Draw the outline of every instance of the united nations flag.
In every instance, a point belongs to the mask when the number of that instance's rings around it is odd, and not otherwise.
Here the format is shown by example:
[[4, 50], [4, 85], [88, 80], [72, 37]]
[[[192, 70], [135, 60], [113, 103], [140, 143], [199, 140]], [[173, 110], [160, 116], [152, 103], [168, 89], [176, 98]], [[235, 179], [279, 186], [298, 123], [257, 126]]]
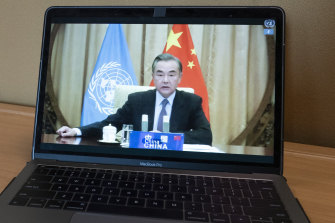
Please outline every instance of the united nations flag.
[[114, 93], [116, 85], [137, 85], [136, 77], [132, 66], [132, 62], [129, 54], [126, 40], [124, 36], [121, 24], [110, 24], [107, 29], [92, 76], [84, 97], [81, 120], [81, 126], [86, 125], [94, 122], [103, 120], [109, 115], [115, 112], [113, 108], [114, 102]]

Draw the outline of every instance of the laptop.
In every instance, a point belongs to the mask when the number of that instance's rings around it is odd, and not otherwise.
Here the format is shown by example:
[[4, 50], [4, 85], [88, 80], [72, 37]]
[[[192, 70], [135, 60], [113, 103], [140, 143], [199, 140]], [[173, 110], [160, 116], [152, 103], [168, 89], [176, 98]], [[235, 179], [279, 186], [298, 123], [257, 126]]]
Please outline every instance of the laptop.
[[[0, 199], [1, 222], [58, 222], [70, 223], [103, 222], [182, 222], [188, 221], [209, 222], [309, 222], [301, 206], [290, 190], [282, 174], [283, 166], [283, 118], [284, 34], [285, 18], [284, 11], [277, 7], [146, 7], [50, 7], [45, 14], [32, 153], [32, 159], [2, 193]], [[122, 97], [116, 86], [137, 86], [137, 88], [153, 86], [152, 63], [156, 56], [166, 52], [180, 59], [183, 65], [182, 80], [178, 86], [175, 100], [182, 91], [178, 87], [190, 89], [195, 93], [182, 93], [201, 99], [200, 114], [210, 122], [211, 143], [203, 143], [204, 134], [197, 134], [194, 141], [188, 141], [188, 133], [172, 131], [173, 117], [169, 124], [171, 133], [150, 132], [151, 118], [149, 114], [149, 129], [133, 129], [128, 140], [142, 142], [138, 147], [132, 142], [125, 146], [118, 141], [104, 141], [104, 135], [86, 135], [71, 137], [61, 137], [55, 132], [62, 126], [78, 127], [90, 125], [95, 119], [99, 121], [118, 112], [114, 101]], [[178, 141], [184, 140], [182, 145], [166, 143], [171, 137]], [[193, 126], [188, 131], [194, 133], [198, 130]], [[127, 102], [137, 92], [125, 97]], [[158, 134], [159, 140], [155, 141], [152, 134]], [[196, 123], [196, 118], [190, 114], [193, 120], [192, 125]], [[142, 128], [147, 119], [142, 117]], [[119, 47], [122, 55], [117, 54]], [[154, 91], [146, 89], [142, 92]]]

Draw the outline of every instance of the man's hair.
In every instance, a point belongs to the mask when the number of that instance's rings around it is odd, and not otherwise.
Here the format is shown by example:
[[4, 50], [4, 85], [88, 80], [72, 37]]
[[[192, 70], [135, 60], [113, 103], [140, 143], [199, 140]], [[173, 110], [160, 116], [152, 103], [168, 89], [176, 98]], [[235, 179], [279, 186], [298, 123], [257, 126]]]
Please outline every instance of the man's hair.
[[171, 61], [176, 61], [178, 65], [180, 73], [182, 72], [182, 64], [180, 60], [176, 57], [170, 54], [166, 53], [162, 54], [161, 54], [156, 57], [153, 62], [152, 67], [152, 73], [154, 73], [156, 66], [159, 61], [168, 61], [173, 60]]

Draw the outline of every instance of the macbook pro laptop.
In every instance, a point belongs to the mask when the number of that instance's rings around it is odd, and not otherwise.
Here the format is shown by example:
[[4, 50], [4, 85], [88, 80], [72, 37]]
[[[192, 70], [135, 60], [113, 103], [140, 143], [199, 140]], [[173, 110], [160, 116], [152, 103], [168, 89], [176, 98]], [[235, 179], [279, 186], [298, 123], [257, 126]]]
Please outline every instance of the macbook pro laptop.
[[[45, 13], [32, 154], [32, 159], [22, 171], [0, 195], [0, 214], [2, 223], [45, 222], [51, 223], [122, 222], [182, 222], [187, 221], [210, 222], [282, 222], [309, 222], [301, 206], [290, 190], [283, 176], [283, 116], [284, 36], [285, 16], [282, 9], [275, 7], [51, 7]], [[124, 136], [125, 130], [120, 127], [116, 140], [106, 141], [101, 127], [98, 134], [67, 137], [61, 137], [55, 132], [63, 126], [78, 127], [90, 125], [118, 112], [119, 107], [123, 111], [131, 96], [140, 92], [155, 92], [152, 71], [153, 60], [164, 52], [179, 58], [182, 64], [182, 74], [175, 98], [180, 94], [201, 98], [200, 115], [209, 121], [211, 135], [206, 142], [204, 133], [198, 134], [197, 117], [192, 113], [188, 116], [179, 111], [178, 115], [191, 123], [190, 129], [183, 131], [173, 131], [173, 118], [171, 113], [170, 133], [151, 132], [153, 123], [153, 113], [141, 118], [142, 129], [138, 129], [135, 123], [128, 136]], [[190, 142], [186, 131], [196, 136]], [[167, 82], [176, 76], [170, 75], [164, 77]], [[190, 108], [189, 101], [183, 101], [183, 106]], [[128, 137], [129, 142], [123, 142]], [[135, 147], [134, 141], [139, 142]]]

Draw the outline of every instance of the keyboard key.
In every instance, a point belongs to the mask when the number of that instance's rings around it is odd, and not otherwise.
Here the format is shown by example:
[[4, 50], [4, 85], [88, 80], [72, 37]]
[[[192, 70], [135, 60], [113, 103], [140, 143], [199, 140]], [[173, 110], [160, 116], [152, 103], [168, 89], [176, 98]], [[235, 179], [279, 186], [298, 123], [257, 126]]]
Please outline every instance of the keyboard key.
[[66, 184], [69, 178], [67, 177], [56, 177], [53, 179], [53, 183]]
[[213, 183], [210, 181], [199, 181], [201, 182], [197, 182], [197, 186], [202, 187], [213, 187]]
[[178, 180], [177, 176], [173, 176], [173, 175], [171, 176], [166, 176], [164, 177], [163, 175], [163, 178], [162, 183], [165, 184], [178, 184]]
[[137, 183], [135, 187], [135, 189], [146, 190], [151, 190], [152, 186], [152, 184], [146, 183]]
[[153, 186], [153, 190], [156, 191], [169, 191], [169, 185], [159, 184], [154, 184]]
[[92, 203], [88, 205], [87, 211], [94, 212], [102, 213], [117, 214], [121, 214], [137, 216], [149, 217], [160, 218], [169, 219], [182, 220], [183, 218], [183, 212], [178, 210], [165, 209], [149, 208], [134, 207], [128, 206], [106, 205]]
[[171, 188], [171, 192], [184, 193], [188, 192], [187, 191], [187, 187], [185, 186], [172, 185]]
[[109, 197], [105, 195], [93, 195], [91, 201], [91, 202], [98, 203], [103, 203], [107, 204], [108, 200]]
[[84, 184], [86, 185], [93, 186], [100, 186], [101, 182], [101, 180], [97, 179], [87, 179]]
[[68, 190], [70, 192], [74, 192], [83, 193], [85, 190], [85, 186], [81, 186], [77, 185], [79, 186], [75, 185], [71, 185]]
[[152, 208], [163, 208], [164, 204], [165, 203], [161, 200], [147, 200], [147, 207]]
[[45, 199], [31, 199], [28, 204], [29, 207], [36, 207], [43, 208], [47, 200]]
[[128, 171], [115, 171], [115, 174], [113, 175], [122, 175], [128, 177], [129, 173]]
[[118, 184], [118, 181], [110, 180], [105, 180], [102, 182], [102, 186], [105, 187], [112, 187], [116, 188]]
[[67, 202], [65, 205], [64, 209], [68, 210], [79, 211], [85, 211], [87, 204], [88, 203], [82, 202]]
[[127, 198], [123, 197], [111, 197], [109, 201], [109, 204], [116, 205], [125, 205], [127, 200]]
[[258, 222], [256, 223], [261, 222], [261, 223], [264, 222], [271, 222], [272, 221], [270, 217], [265, 217], [255, 216], [251, 216], [251, 221], [254, 222]]
[[85, 181], [85, 179], [83, 178], [71, 178], [70, 180], [69, 178], [68, 184], [81, 185], [83, 185]]
[[114, 188], [105, 188], [102, 193], [102, 194], [107, 195], [118, 196], [120, 192], [120, 189]]
[[184, 205], [184, 209], [187, 211], [196, 211], [201, 212], [203, 211], [202, 204], [200, 203], [189, 202], [185, 202]]
[[91, 196], [90, 194], [85, 194], [77, 193], [79, 194], [75, 194], [74, 198], [73, 196], [73, 201], [86, 202], [88, 202]]
[[132, 182], [122, 181], [124, 182], [119, 182], [118, 188], [122, 188], [133, 189], [135, 184], [136, 183]]
[[241, 190], [228, 189], [224, 189], [224, 192], [226, 196], [233, 197], [243, 197], [242, 192]]
[[85, 193], [92, 194], [100, 194], [102, 191], [102, 187], [92, 186], [88, 186], [86, 189]]
[[124, 181], [127, 180], [128, 176], [128, 175], [114, 174], [112, 178], [112, 180], [120, 181]]
[[215, 213], [213, 214], [211, 214], [211, 221], [213, 222], [226, 223], [230, 223], [229, 216], [225, 214]]
[[209, 203], [211, 200], [209, 195], [194, 195], [193, 198], [194, 202], [196, 202]]
[[55, 168], [54, 170], [50, 170], [48, 174], [50, 176], [55, 176], [57, 172], [57, 171]]
[[147, 198], [154, 199], [155, 197], [155, 193], [152, 191], [139, 191], [138, 196], [138, 197], [143, 198]]
[[275, 208], [279, 208], [283, 209], [284, 207], [282, 203], [280, 202], [282, 201], [276, 200], [272, 200], [256, 199], [250, 199], [251, 205], [256, 207], [260, 207]]
[[229, 197], [221, 196], [212, 196], [212, 199], [213, 203], [224, 204], [228, 205], [231, 204], [230, 201]]
[[65, 171], [64, 176], [71, 177], [78, 177], [80, 173], [79, 171], [75, 171], [67, 170], [69, 171]]
[[190, 194], [180, 193], [176, 193], [175, 198], [175, 200], [182, 201], [192, 201], [192, 195]]
[[67, 190], [69, 187], [69, 185], [63, 184], [54, 184], [51, 190], [56, 191], [67, 191]]
[[129, 181], [134, 182], [139, 182], [137, 183], [141, 182], [144, 182], [144, 176], [132, 175], [130, 175], [128, 179]]
[[166, 201], [166, 209], [170, 209], [183, 210], [183, 202], [173, 201]]
[[137, 197], [137, 195], [138, 191], [136, 190], [126, 189], [122, 189], [124, 190], [121, 190], [120, 196], [131, 197]]
[[55, 195], [55, 199], [60, 200], [66, 200], [70, 201], [72, 199], [73, 195], [73, 193], [69, 192], [58, 192], [56, 196]]
[[206, 203], [204, 205], [204, 211], [211, 213], [222, 213], [222, 206], [220, 204], [216, 204]]
[[207, 189], [207, 194], [212, 195], [223, 195], [223, 190], [220, 188], [210, 187], [208, 188]]
[[50, 176], [59, 176], [63, 175], [65, 171], [64, 170], [54, 169], [52, 170], [50, 170], [48, 174]]
[[34, 174], [36, 174], [47, 175], [49, 171], [49, 169], [45, 166], [39, 166], [35, 169]]
[[196, 183], [197, 182], [203, 182], [204, 180], [203, 176], [195, 176]]
[[191, 221], [208, 222], [209, 220], [208, 214], [207, 213], [199, 212], [190, 211], [186, 211], [185, 214], [185, 220], [190, 221]]
[[245, 182], [235, 181], [233, 182], [231, 182], [232, 188], [235, 189], [249, 189], [249, 185]]
[[[223, 210], [225, 214], [241, 215], [243, 214], [242, 209], [242, 207], [241, 206], [237, 206], [223, 205]], [[248, 213], [247, 215], [249, 215]]]
[[137, 198], [129, 198], [128, 203], [129, 206], [144, 207], [145, 201], [145, 199]]
[[51, 199], [55, 196], [56, 192], [51, 191], [37, 190], [26, 189], [22, 189], [17, 195], [17, 196], [24, 197], [43, 198], [47, 199]]
[[29, 199], [30, 198], [19, 197], [15, 197], [10, 203], [10, 205], [21, 206], [25, 206], [27, 203]]
[[273, 218], [273, 223], [291, 223], [291, 220], [287, 218]]
[[257, 185], [258, 185], [265, 189], [266, 188], [272, 188], [269, 190], [274, 190], [275, 187], [274, 186], [273, 182], [268, 180], [256, 180]]
[[253, 198], [258, 199], [256, 198], [261, 198], [261, 195], [259, 191], [243, 190], [242, 189], [243, 196], [247, 198]]
[[232, 215], [230, 216], [231, 222], [238, 223], [251, 223], [249, 216], [237, 215]]
[[82, 178], [95, 178], [96, 174], [96, 172], [81, 172], [79, 176]]
[[216, 187], [227, 189], [232, 189], [232, 187], [230, 183], [230, 181], [222, 181], [224, 182], [220, 182], [219, 184], [214, 184], [215, 188]]
[[108, 173], [98, 173], [96, 176], [96, 178], [104, 180], [108, 180], [111, 179], [112, 174]]
[[179, 184], [181, 186], [195, 186], [195, 181], [194, 179], [186, 178], [184, 179], [180, 179]]
[[230, 198], [231, 200], [232, 205], [239, 206], [250, 206], [250, 203], [248, 198], [230, 197], [232, 198]]
[[129, 171], [128, 175], [129, 177], [128, 178], [133, 175], [135, 175], [136, 177], [137, 173], [136, 171]]
[[52, 176], [40, 175], [39, 175], [35, 174], [37, 175], [32, 175], [29, 180], [30, 182], [34, 181], [39, 182], [49, 182], [51, 181], [53, 177]]
[[173, 193], [167, 192], [157, 192], [157, 199], [166, 200], [173, 200]]
[[275, 185], [274, 187], [273, 182], [269, 181], [257, 181], [253, 183], [249, 183], [249, 186], [251, 190], [264, 191], [275, 191]]
[[161, 183], [161, 179], [162, 180], [160, 176], [148, 176], [145, 178], [145, 182], [148, 183], [153, 183], [157, 184]]
[[189, 187], [189, 192], [195, 194], [205, 194], [205, 189], [202, 187]]
[[51, 188], [52, 184], [50, 183], [45, 183], [33, 181], [26, 183], [23, 187], [27, 189], [42, 190], [49, 190]]
[[56, 209], [61, 209], [63, 206], [65, 202], [66, 201], [56, 200], [50, 200], [46, 203], [45, 207], [47, 208]]
[[246, 215], [255, 216], [267, 217], [280, 218], [289, 218], [285, 210], [283, 209], [273, 208], [269, 208], [247, 207], [243, 207], [244, 212]]
[[263, 199], [267, 199], [280, 200], [279, 195], [274, 191], [262, 191], [260, 192], [263, 198]]

